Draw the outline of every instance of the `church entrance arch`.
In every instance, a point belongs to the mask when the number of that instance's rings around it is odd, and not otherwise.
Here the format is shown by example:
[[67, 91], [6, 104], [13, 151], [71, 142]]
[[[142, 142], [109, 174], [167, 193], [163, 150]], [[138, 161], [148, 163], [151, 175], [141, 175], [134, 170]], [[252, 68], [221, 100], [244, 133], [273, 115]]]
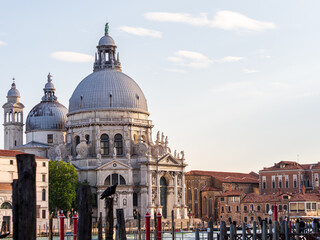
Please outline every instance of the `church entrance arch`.
[[161, 177], [160, 180], [160, 204], [162, 207], [162, 216], [165, 218], [167, 218], [167, 182], [165, 178], [166, 177]]

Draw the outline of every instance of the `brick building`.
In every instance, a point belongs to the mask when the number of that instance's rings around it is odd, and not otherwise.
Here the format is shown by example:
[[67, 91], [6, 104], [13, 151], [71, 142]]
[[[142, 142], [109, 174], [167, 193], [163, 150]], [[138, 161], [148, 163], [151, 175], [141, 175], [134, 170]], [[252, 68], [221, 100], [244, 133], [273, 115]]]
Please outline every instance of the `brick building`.
[[310, 164], [300, 164], [296, 162], [292, 161], [282, 161], [273, 165], [275, 166], [265, 168], [259, 172], [260, 194], [286, 193], [301, 193], [302, 186], [304, 186], [307, 193], [310, 192], [319, 191], [319, 183], [320, 167], [320, 163]]
[[207, 218], [212, 217], [217, 221], [220, 212], [219, 207], [219, 200], [218, 196], [225, 192], [234, 190], [234, 191], [246, 193], [258, 192], [259, 186], [259, 179], [258, 174], [253, 172], [249, 173], [219, 172], [209, 171], [200, 171], [194, 170], [186, 173], [186, 202], [190, 213], [196, 218]]

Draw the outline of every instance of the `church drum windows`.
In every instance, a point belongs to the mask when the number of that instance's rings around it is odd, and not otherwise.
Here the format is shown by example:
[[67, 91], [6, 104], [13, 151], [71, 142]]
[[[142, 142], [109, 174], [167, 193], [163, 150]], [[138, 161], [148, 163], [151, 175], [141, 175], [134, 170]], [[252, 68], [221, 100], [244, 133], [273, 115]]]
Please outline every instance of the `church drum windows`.
[[109, 155], [109, 136], [106, 134], [102, 134], [101, 137], [101, 154], [104, 156]]
[[120, 134], [116, 134], [114, 137], [114, 143], [116, 148], [117, 156], [123, 155], [123, 142], [122, 135]]

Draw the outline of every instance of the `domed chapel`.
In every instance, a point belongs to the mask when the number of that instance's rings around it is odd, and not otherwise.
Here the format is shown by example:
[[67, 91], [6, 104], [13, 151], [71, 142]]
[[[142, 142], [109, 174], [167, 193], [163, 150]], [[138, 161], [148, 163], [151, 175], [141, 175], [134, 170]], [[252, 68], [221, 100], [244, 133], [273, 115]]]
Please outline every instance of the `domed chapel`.
[[108, 32], [109, 28], [107, 23], [104, 36], [99, 40], [93, 66], [93, 72], [82, 80], [75, 89], [69, 101], [69, 109], [59, 103], [50, 73], [43, 89], [44, 94], [39, 104], [32, 108], [27, 117], [25, 124], [26, 144], [23, 143], [23, 110], [24, 106], [20, 101], [20, 94], [14, 82], [7, 95], [7, 103], [3, 104], [4, 112], [4, 143], [5, 149], [18, 150], [55, 160], [62, 160], [70, 163], [76, 168], [81, 182], [87, 180], [96, 196], [97, 203], [94, 209], [94, 217], [98, 216], [101, 211], [105, 218], [104, 201], [99, 199], [101, 194], [108, 186], [118, 183], [117, 191], [114, 197], [114, 209], [123, 208], [126, 220], [134, 219], [134, 212], [138, 209], [143, 217], [148, 210], [152, 217], [154, 212], [160, 211], [164, 218], [170, 219], [172, 209], [176, 219], [188, 219], [185, 198], [185, 169], [186, 165], [183, 151], [179, 152], [171, 150], [168, 144], [168, 138], [158, 131], [155, 142], [152, 138], [152, 122], [149, 118], [147, 101], [138, 84], [131, 78], [122, 72], [119, 56], [115, 42]]

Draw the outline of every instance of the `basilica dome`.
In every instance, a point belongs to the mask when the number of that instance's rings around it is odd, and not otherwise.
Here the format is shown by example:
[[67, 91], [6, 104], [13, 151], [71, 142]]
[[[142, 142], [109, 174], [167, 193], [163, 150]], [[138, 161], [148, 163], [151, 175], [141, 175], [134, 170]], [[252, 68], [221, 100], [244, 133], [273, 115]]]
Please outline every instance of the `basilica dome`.
[[99, 71], [95, 71], [80, 82], [69, 101], [69, 113], [79, 111], [99, 109], [103, 109], [107, 110], [110, 109], [129, 110], [141, 112], [148, 112], [146, 99], [141, 89], [135, 81], [125, 74], [119, 71], [111, 69], [104, 69]]
[[108, 26], [106, 25], [105, 35], [101, 38], [97, 47], [98, 50], [95, 58], [94, 67], [94, 72], [86, 77], [78, 84], [69, 101], [69, 114], [70, 114], [82, 111], [101, 110], [120, 110], [140, 112], [148, 114], [147, 103], [146, 99], [141, 89], [135, 81], [121, 71], [121, 66], [118, 53], [116, 57], [116, 47], [114, 40], [108, 35]]
[[26, 132], [42, 130], [65, 130], [68, 111], [66, 107], [61, 104], [57, 101], [57, 97], [55, 95], [55, 89], [51, 79], [51, 75], [49, 73], [48, 77], [48, 81], [45, 86], [44, 91], [45, 95], [42, 97], [42, 101], [33, 108], [29, 113], [27, 117], [26, 124]]

